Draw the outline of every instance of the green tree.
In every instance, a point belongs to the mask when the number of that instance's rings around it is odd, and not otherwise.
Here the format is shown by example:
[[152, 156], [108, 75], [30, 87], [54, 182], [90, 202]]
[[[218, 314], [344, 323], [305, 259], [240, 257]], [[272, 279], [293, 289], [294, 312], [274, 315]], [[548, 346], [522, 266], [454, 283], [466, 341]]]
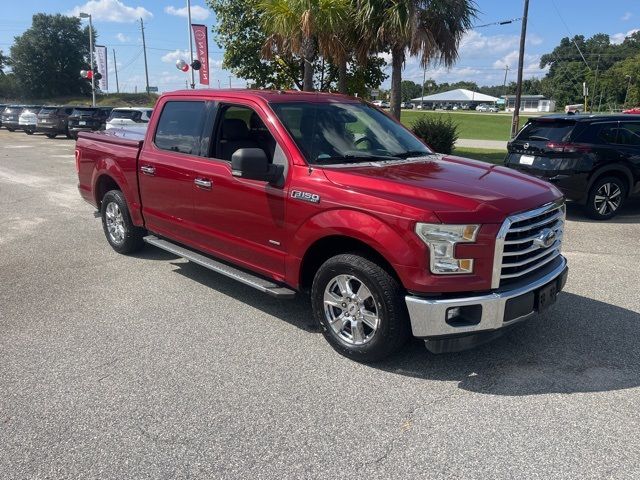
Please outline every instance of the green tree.
[[259, 7], [262, 12], [262, 25], [264, 30], [268, 35], [262, 50], [263, 55], [267, 58], [272, 58], [278, 54], [296, 55], [302, 58], [303, 64], [303, 90], [308, 91], [314, 90], [313, 81], [316, 61], [320, 53], [326, 57], [340, 58], [342, 65], [346, 65], [346, 54], [348, 47], [341, 42], [341, 37], [345, 36], [345, 27], [351, 5], [349, 0], [262, 0]]
[[421, 86], [412, 81], [408, 80], [403, 80], [400, 85], [401, 93], [401, 98], [402, 102], [407, 102], [414, 98], [421, 96], [422, 90]]
[[407, 55], [420, 57], [422, 67], [435, 63], [450, 66], [458, 59], [458, 48], [463, 35], [469, 29], [477, 12], [473, 0], [369, 0], [357, 0], [358, 23], [362, 37], [360, 44], [361, 52], [390, 50], [392, 56], [391, 93], [391, 113], [395, 118], [400, 118], [401, 86], [401, 74]]
[[50, 15], [40, 13], [33, 15], [32, 26], [21, 35], [16, 37], [11, 48], [11, 65], [19, 87], [26, 97], [41, 98], [86, 93], [91, 90], [87, 81], [81, 78], [79, 72], [88, 66], [89, 46], [89, 27], [82, 28], [79, 18], [64, 16], [59, 14]]
[[4, 75], [4, 69], [7, 65], [9, 60], [9, 58], [4, 55], [1, 49], [0, 51], [0, 75]]
[[208, 5], [215, 13], [217, 21], [213, 28], [214, 40], [224, 51], [222, 67], [229, 70], [235, 75], [241, 78], [249, 79], [254, 88], [263, 88], [286, 89], [295, 86], [301, 89], [302, 83], [301, 78], [302, 70], [300, 61], [287, 55], [266, 59], [262, 57], [261, 50], [267, 38], [260, 19], [261, 13], [259, 9], [260, 0], [207, 0]]

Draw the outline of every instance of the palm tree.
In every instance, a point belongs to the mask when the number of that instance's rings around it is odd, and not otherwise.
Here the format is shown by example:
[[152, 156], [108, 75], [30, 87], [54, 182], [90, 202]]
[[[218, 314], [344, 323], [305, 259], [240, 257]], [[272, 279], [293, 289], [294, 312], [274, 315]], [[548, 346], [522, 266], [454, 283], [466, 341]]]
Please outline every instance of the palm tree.
[[391, 114], [396, 118], [400, 119], [401, 85], [401, 72], [405, 62], [407, 53], [411, 56], [419, 56], [423, 67], [434, 63], [451, 67], [458, 58], [458, 48], [463, 35], [471, 26], [477, 12], [474, 0], [357, 0], [358, 24], [362, 40], [359, 45], [359, 54], [361, 58], [373, 52], [390, 51], [392, 67], [391, 84]]
[[262, 51], [263, 55], [268, 59], [279, 51], [301, 56], [304, 63], [303, 90], [312, 92], [313, 88], [314, 65], [319, 53], [330, 58], [342, 59], [346, 68], [346, 59], [348, 48], [343, 40], [345, 27], [352, 4], [349, 0], [262, 0], [259, 6], [262, 12], [262, 23], [265, 30], [269, 34]]

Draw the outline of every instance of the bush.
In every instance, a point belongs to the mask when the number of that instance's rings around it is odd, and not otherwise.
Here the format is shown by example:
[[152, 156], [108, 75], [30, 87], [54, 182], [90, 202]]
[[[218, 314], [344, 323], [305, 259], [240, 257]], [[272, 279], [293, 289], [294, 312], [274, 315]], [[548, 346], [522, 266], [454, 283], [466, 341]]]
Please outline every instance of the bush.
[[420, 138], [434, 150], [439, 153], [447, 154], [451, 153], [458, 138], [458, 124], [452, 121], [449, 116], [440, 116], [424, 115], [419, 118], [412, 124], [411, 128], [414, 134]]

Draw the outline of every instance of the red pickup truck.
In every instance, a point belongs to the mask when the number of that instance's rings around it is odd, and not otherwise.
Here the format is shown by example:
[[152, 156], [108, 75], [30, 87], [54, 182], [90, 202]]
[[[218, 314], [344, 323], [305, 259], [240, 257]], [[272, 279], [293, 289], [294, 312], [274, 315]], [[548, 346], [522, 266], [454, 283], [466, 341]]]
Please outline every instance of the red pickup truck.
[[550, 306], [566, 282], [567, 266], [561, 250], [565, 213], [563, 195], [551, 184], [499, 166], [435, 153], [410, 132], [380, 110], [359, 99], [334, 94], [239, 90], [194, 90], [169, 93], [159, 98], [144, 139], [106, 133], [81, 133], [75, 150], [80, 194], [100, 211], [106, 239], [115, 250], [126, 255], [150, 243], [274, 296], [287, 299], [299, 291], [310, 294], [313, 313], [327, 340], [338, 352], [361, 361], [377, 361], [399, 350], [411, 334], [426, 341], [427, 348], [436, 352], [460, 350], [492, 338], [508, 327]]

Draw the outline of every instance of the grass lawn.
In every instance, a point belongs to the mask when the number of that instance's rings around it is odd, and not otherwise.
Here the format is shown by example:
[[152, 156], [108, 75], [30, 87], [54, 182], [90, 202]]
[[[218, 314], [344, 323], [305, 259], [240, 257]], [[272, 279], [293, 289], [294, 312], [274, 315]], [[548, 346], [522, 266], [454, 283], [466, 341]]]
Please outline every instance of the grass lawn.
[[496, 164], [502, 164], [506, 155], [506, 150], [496, 150], [462, 147], [453, 149], [453, 154], [459, 156], [464, 157]]
[[[410, 128], [413, 122], [422, 115], [429, 115], [450, 116], [453, 121], [458, 124], [458, 128], [459, 138], [468, 139], [497, 140], [509, 140], [511, 121], [511, 115], [505, 114], [496, 114], [469, 112], [439, 111], [431, 111], [403, 110], [401, 114], [401, 120], [404, 125]], [[529, 117], [521, 116], [520, 121], [522, 126], [527, 121]]]

